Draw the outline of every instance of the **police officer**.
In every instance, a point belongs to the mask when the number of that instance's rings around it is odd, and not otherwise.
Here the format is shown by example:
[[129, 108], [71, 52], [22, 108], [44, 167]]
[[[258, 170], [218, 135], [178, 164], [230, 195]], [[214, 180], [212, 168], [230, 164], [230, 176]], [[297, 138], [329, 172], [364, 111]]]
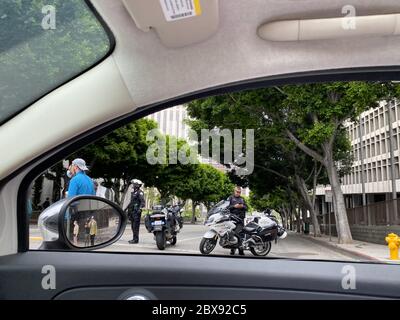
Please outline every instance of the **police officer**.
[[139, 241], [139, 231], [141, 218], [142, 210], [145, 206], [144, 194], [141, 188], [143, 184], [140, 180], [135, 179], [131, 181], [133, 185], [133, 191], [131, 195], [131, 199], [128, 208], [128, 216], [131, 221], [131, 226], [133, 234], [133, 239], [128, 243], [133, 244], [137, 244]]
[[[234, 194], [229, 197], [228, 199], [230, 203], [229, 207], [230, 213], [236, 215], [241, 221], [241, 223], [238, 223], [235, 229], [235, 232], [239, 235], [244, 226], [244, 221], [246, 214], [247, 209], [247, 205], [245, 201], [241, 196], [242, 189], [240, 186], [236, 186], [234, 190]], [[243, 247], [239, 247], [239, 255], [244, 255]], [[231, 249], [231, 255], [235, 254], [236, 249]]]

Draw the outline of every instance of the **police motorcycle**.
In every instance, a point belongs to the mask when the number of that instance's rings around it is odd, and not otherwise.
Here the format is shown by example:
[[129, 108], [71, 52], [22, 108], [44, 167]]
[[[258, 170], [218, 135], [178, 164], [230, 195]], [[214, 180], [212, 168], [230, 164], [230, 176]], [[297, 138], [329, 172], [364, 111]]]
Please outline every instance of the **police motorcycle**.
[[223, 248], [228, 249], [236, 249], [241, 248], [244, 250], [250, 250], [253, 255], [258, 256], [265, 256], [271, 251], [271, 241], [276, 241], [280, 237], [286, 237], [284, 230], [278, 228], [279, 224], [270, 217], [264, 212], [261, 217], [254, 217], [252, 221], [246, 223], [242, 230], [238, 233], [235, 229], [240, 220], [237, 216], [230, 213], [229, 206], [229, 201], [223, 200], [211, 209], [208, 213], [205, 225], [210, 228], [204, 235], [200, 244], [200, 252], [206, 255], [211, 253], [214, 249], [219, 241], [219, 245]]
[[[269, 209], [265, 209], [267, 210], [263, 211], [264, 219], [268, 218], [275, 222], [277, 224], [278, 232], [278, 239], [284, 239], [287, 237], [287, 233], [286, 230], [283, 225], [275, 215], [273, 215], [273, 212]], [[258, 220], [261, 219], [263, 219], [263, 217], [259, 217]], [[278, 215], [280, 214], [278, 213], [277, 213]], [[258, 217], [254, 218], [257, 219], [257, 218]], [[265, 219], [264, 221], [266, 221]]]
[[184, 203], [180, 203], [175, 205], [169, 206], [155, 205], [152, 209], [152, 213], [146, 215], [144, 220], [146, 229], [149, 233], [153, 233], [157, 246], [159, 250], [164, 250], [168, 241], [170, 245], [175, 245], [177, 242], [177, 235], [183, 227], [183, 219], [181, 215], [182, 211], [183, 211]]
[[249, 247], [252, 253], [256, 256], [265, 256], [271, 251], [271, 244], [274, 240], [276, 244], [279, 239], [284, 239], [288, 236], [286, 230], [277, 218], [272, 213], [271, 209], [266, 209], [261, 215], [257, 215], [249, 217], [245, 227], [242, 231], [244, 235], [243, 245], [245, 248]]

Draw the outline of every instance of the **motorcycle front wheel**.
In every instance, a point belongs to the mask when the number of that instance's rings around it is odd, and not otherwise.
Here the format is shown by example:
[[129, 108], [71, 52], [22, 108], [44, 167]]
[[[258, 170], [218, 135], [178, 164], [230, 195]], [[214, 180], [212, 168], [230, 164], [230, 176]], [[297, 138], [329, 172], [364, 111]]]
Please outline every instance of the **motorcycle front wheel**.
[[216, 239], [212, 238], [213, 239], [208, 238], [204, 238], [201, 240], [200, 247], [200, 252], [203, 254], [207, 255], [211, 253], [214, 249], [216, 247], [217, 241]]
[[265, 242], [261, 245], [255, 246], [256, 247], [251, 247], [250, 250], [254, 256], [266, 256], [270, 252], [271, 248], [272, 247], [271, 242]]
[[156, 235], [156, 243], [159, 250], [164, 250], [166, 245], [166, 240], [164, 232], [157, 232]]

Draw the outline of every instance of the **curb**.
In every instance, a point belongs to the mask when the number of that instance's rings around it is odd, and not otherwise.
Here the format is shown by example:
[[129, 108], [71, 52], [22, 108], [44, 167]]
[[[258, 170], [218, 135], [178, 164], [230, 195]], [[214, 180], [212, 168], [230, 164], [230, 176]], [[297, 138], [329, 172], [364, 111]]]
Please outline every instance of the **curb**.
[[303, 239], [307, 239], [310, 241], [325, 247], [333, 250], [341, 254], [347, 255], [348, 256], [352, 258], [357, 257], [363, 260], [379, 262], [385, 262], [385, 261], [365, 254], [363, 253], [345, 248], [340, 247], [338, 244], [326, 242], [318, 239], [311, 236], [306, 236], [302, 234], [297, 234], [300, 235]]

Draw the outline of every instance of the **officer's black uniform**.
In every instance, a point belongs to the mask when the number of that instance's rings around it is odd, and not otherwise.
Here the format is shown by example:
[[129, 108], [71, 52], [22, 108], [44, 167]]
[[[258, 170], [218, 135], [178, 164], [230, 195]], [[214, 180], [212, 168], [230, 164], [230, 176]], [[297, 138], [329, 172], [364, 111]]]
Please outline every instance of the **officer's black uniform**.
[[[241, 196], [237, 197], [233, 195], [228, 198], [230, 202], [229, 209], [231, 214], [233, 214], [240, 218], [241, 222], [242, 223], [238, 223], [235, 229], [235, 232], [239, 235], [244, 226], [244, 221], [246, 214], [247, 209], [247, 205], [245, 201]], [[244, 208], [234, 208], [236, 207], [234, 206], [238, 204], [242, 204]], [[239, 248], [239, 253], [240, 255], [244, 255], [243, 249]], [[231, 249], [231, 254], [234, 254], [236, 250], [235, 249]]]
[[133, 240], [129, 243], [138, 243], [139, 241], [139, 233], [141, 217], [142, 209], [145, 205], [144, 193], [141, 189], [137, 189], [133, 191], [131, 195], [131, 199], [130, 203], [128, 207], [128, 214], [131, 221], [131, 227], [133, 234]]

